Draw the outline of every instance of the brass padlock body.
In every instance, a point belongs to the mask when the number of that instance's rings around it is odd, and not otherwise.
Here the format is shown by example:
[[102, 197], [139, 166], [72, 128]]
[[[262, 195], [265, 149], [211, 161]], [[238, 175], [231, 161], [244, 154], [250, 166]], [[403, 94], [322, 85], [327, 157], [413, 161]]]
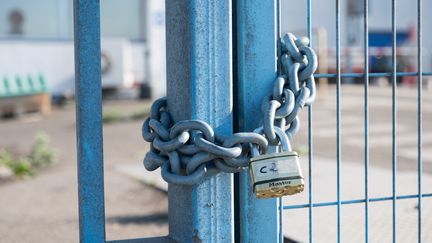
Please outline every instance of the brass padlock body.
[[256, 157], [252, 157], [250, 163], [250, 170], [254, 191], [257, 198], [271, 198], [291, 195], [302, 192], [304, 189], [304, 181], [299, 162], [298, 154], [295, 152], [283, 152], [279, 153], [261, 155]]

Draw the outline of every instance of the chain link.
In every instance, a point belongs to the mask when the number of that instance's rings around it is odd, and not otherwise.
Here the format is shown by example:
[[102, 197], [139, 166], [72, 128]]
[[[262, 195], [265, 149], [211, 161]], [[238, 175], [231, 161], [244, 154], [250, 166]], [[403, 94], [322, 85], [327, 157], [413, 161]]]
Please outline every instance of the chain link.
[[276, 130], [282, 129], [290, 139], [298, 132], [300, 125], [298, 114], [303, 107], [311, 105], [315, 99], [316, 93], [315, 83], [313, 74], [317, 68], [317, 57], [314, 51], [309, 47], [309, 39], [305, 37], [297, 38], [292, 33], [288, 33], [280, 40], [282, 54], [279, 59], [281, 66], [281, 75], [275, 79], [272, 91], [266, 96], [262, 102], [261, 110], [263, 115], [262, 120], [262, 128], [255, 129], [259, 132], [240, 132], [228, 136], [216, 134], [211, 126], [202, 120], [183, 120], [173, 124], [168, 110], [166, 97], [160, 98], [153, 103], [150, 116], [143, 122], [142, 133], [144, 140], [151, 143], [150, 150], [144, 158], [144, 165], [147, 170], [152, 171], [160, 167], [162, 176], [166, 182], [191, 186], [201, 183], [205, 177], [220, 172], [235, 173], [242, 170], [248, 166], [252, 145], [259, 150], [262, 154], [266, 153], [269, 145], [277, 146], [280, 142]]

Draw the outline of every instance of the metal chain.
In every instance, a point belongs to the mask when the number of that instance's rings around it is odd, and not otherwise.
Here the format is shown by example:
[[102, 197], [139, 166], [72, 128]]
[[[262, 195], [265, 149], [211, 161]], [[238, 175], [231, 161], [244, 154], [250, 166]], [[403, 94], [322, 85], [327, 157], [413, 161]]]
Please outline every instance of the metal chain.
[[267, 151], [268, 145], [279, 145], [279, 140], [274, 127], [282, 129], [290, 139], [298, 132], [300, 125], [298, 114], [304, 106], [309, 106], [315, 100], [316, 92], [315, 83], [313, 74], [317, 67], [317, 57], [314, 51], [309, 47], [309, 39], [305, 37], [297, 39], [293, 34], [288, 33], [280, 40], [282, 53], [279, 59], [281, 66], [281, 75], [274, 80], [273, 90], [266, 96], [262, 102], [261, 110], [263, 114], [262, 126], [263, 134], [251, 132], [241, 132], [226, 136], [216, 134], [210, 125], [200, 120], [183, 120], [174, 124], [168, 110], [166, 96], [157, 100], [152, 104], [150, 117], [145, 120], [142, 129], [142, 135], [144, 140], [151, 143], [150, 150], [144, 158], [144, 165], [147, 170], [152, 171], [161, 168], [161, 173], [164, 180], [170, 183], [186, 185], [195, 185], [201, 183], [205, 177], [220, 172], [235, 173], [241, 171], [249, 165], [250, 151], [252, 146], [257, 146], [264, 155]]

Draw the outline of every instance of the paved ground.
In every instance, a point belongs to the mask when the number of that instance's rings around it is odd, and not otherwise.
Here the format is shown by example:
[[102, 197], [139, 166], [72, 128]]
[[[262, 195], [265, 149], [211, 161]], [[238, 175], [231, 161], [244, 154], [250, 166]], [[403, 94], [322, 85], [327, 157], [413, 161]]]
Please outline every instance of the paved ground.
[[[342, 115], [341, 130], [342, 151], [341, 170], [341, 200], [364, 199], [364, 104], [362, 87], [342, 86], [341, 111]], [[369, 188], [370, 197], [384, 197], [392, 195], [391, 173], [392, 159], [391, 88], [370, 87], [370, 131], [369, 135], [370, 157]], [[314, 107], [313, 118], [314, 149], [313, 176], [313, 202], [336, 202], [336, 113], [335, 90], [333, 85], [326, 99], [320, 98]], [[417, 90], [413, 88], [398, 87], [397, 159], [398, 163], [397, 188], [398, 195], [417, 194], [417, 149]], [[423, 104], [423, 191], [431, 194], [432, 174], [432, 98], [429, 91], [425, 90]], [[392, 230], [391, 226], [392, 214], [391, 201], [371, 203], [369, 215], [369, 234], [371, 242], [391, 242]], [[417, 199], [397, 201], [397, 242], [417, 242]], [[342, 226], [342, 242], [364, 242], [364, 204], [343, 205], [341, 214]], [[336, 242], [337, 216], [335, 206], [315, 208], [313, 212], [313, 233], [315, 242]], [[290, 238], [303, 242], [308, 242], [308, 209], [284, 210], [284, 231]], [[432, 242], [432, 197], [424, 200], [422, 225], [423, 229], [422, 237], [424, 242]], [[308, 171], [306, 150], [303, 144], [307, 143], [307, 123], [305, 122], [294, 144], [304, 153], [301, 159], [304, 172]], [[284, 205], [291, 205], [308, 203], [308, 189], [302, 195], [285, 198]], [[307, 120], [306, 112], [302, 113], [302, 122]]]
[[[391, 168], [391, 146], [392, 142], [391, 91], [389, 87], [382, 88], [371, 86], [369, 103], [370, 107], [369, 143], [370, 149], [370, 164], [386, 168]], [[341, 124], [342, 160], [363, 163], [364, 159], [364, 114], [363, 87], [357, 86], [343, 86], [341, 96]], [[417, 166], [417, 88], [399, 88], [397, 104], [398, 108], [397, 123], [397, 150], [398, 168], [402, 170], [416, 170]], [[319, 98], [315, 104], [313, 114], [314, 156], [336, 160], [336, 116], [335, 89], [332, 85], [326, 99]], [[424, 171], [432, 173], [432, 121], [432, 101], [431, 90], [425, 90], [423, 104], [423, 153]], [[307, 144], [307, 111], [303, 111], [301, 119], [303, 121], [301, 130], [294, 140], [294, 146], [300, 147], [300, 152], [306, 149], [300, 144]]]
[[[316, 159], [313, 166], [313, 203], [336, 202], [337, 200], [335, 164], [333, 160]], [[370, 202], [369, 207], [369, 242], [392, 242], [392, 200], [377, 202]], [[341, 205], [341, 242], [365, 242], [365, 208], [364, 203]], [[417, 219], [418, 215], [417, 204], [417, 199], [405, 199], [397, 201], [396, 219], [397, 223], [396, 231], [398, 242], [417, 242]], [[337, 206], [318, 207], [313, 209], [313, 224], [312, 229], [314, 242], [337, 242]], [[364, 199], [364, 169], [363, 165], [346, 161], [342, 168], [341, 189], [341, 201]], [[302, 209], [285, 209], [283, 215], [283, 227], [285, 235], [291, 239], [300, 242], [309, 242], [309, 212], [307, 207]], [[371, 167], [369, 178], [369, 198], [392, 197], [391, 171], [387, 169], [378, 167]], [[398, 195], [412, 195], [417, 194], [417, 173], [413, 171], [403, 171], [398, 173], [397, 188]], [[422, 238], [423, 242], [432, 242], [432, 198], [423, 198], [422, 218]], [[308, 187], [303, 194], [284, 198], [284, 205], [288, 206], [308, 204]], [[430, 193], [430, 188], [426, 185], [432, 185], [432, 175], [426, 173], [423, 177], [424, 190]], [[307, 161], [303, 158], [302, 163], [307, 166]], [[309, 167], [305, 166], [302, 170], [307, 171]]]
[[[32, 179], [0, 185], [0, 242], [77, 242], [78, 235], [77, 218], [76, 167], [74, 117], [74, 110], [72, 106], [64, 110], [55, 111], [51, 116], [43, 120], [36, 116], [28, 116], [18, 120], [0, 121], [0, 148], [7, 147], [24, 154], [30, 147], [35, 133], [43, 130], [51, 136], [53, 146], [61, 151], [59, 163]], [[148, 146], [142, 141], [140, 133], [141, 121], [128, 121], [104, 126], [104, 139], [107, 225], [107, 239], [133, 238], [167, 234], [167, 202], [165, 193], [147, 186], [136, 180], [142, 172], [141, 161]], [[353, 88], [345, 86], [342, 93], [342, 199], [363, 198], [363, 90], [359, 87]], [[391, 166], [391, 106], [389, 89], [371, 87], [370, 134], [371, 196], [390, 196]], [[334, 93], [330, 92], [327, 98], [318, 100], [314, 108], [314, 154], [315, 158], [314, 177], [314, 198], [316, 202], [335, 200], [335, 112]], [[398, 136], [399, 193], [416, 193], [417, 148], [416, 141], [416, 91], [411, 89], [399, 89]], [[425, 172], [424, 191], [430, 192], [429, 188], [432, 169], [432, 126], [430, 122], [432, 114], [432, 98], [427, 94], [431, 91], [425, 91], [424, 110], [424, 168]], [[376, 203], [371, 209], [371, 232], [372, 242], [387, 242], [390, 236], [389, 225], [391, 218], [389, 203]], [[362, 204], [343, 207], [343, 238], [350, 242], [361, 242], [363, 233]], [[326, 242], [333, 241], [335, 236], [335, 207], [315, 209], [314, 214], [314, 233], [318, 242]], [[415, 239], [415, 230], [416, 204], [412, 199], [398, 203], [398, 225], [401, 242], [408, 242]], [[307, 210], [284, 211], [286, 232], [291, 238], [301, 241], [307, 240]], [[304, 121], [302, 129], [294, 142], [294, 146], [302, 155], [302, 161], [306, 158], [306, 125]], [[108, 109], [119, 110], [126, 114], [131, 113], [141, 104], [121, 102], [114, 104], [108, 104]], [[305, 202], [307, 193], [295, 198], [286, 198], [285, 205]], [[426, 199], [424, 207], [425, 218], [432, 214], [430, 199]], [[424, 221], [423, 231], [429, 231], [432, 227], [430, 221]], [[425, 237], [425, 242], [432, 240]]]
[[[344, 87], [342, 94], [342, 133], [341, 200], [364, 199], [364, 131], [362, 87]], [[370, 100], [370, 155], [369, 194], [370, 198], [387, 197], [392, 196], [391, 147], [391, 100], [389, 89], [383, 88], [371, 87]], [[335, 157], [336, 131], [334, 92], [330, 92], [327, 99], [318, 100], [314, 109], [314, 128], [313, 201], [317, 203], [336, 201], [336, 161]], [[415, 89], [400, 88], [398, 99], [398, 148], [397, 157], [398, 161], [397, 188], [398, 195], [413, 195], [418, 193], [417, 180], [417, 103]], [[369, 235], [371, 242], [391, 242], [392, 232], [391, 224], [392, 216], [391, 200], [371, 203], [369, 211]], [[365, 229], [364, 224], [364, 204], [343, 205], [341, 210], [342, 230], [341, 238], [343, 242], [364, 242]], [[415, 242], [417, 238], [417, 199], [397, 200], [397, 238], [399, 242]], [[335, 242], [337, 233], [337, 215], [335, 206], [317, 208], [313, 210], [313, 233], [315, 242]], [[432, 184], [432, 156], [431, 152], [432, 138], [430, 119], [432, 111], [432, 99], [426, 95], [426, 90], [424, 102], [423, 160], [424, 164], [423, 189], [426, 194], [432, 192], [428, 186]], [[284, 210], [284, 232], [290, 239], [301, 242], [307, 242], [309, 231], [308, 210], [304, 209]], [[160, 177], [158, 173], [144, 171], [136, 165], [121, 166], [119, 170], [135, 178], [144, 178], [147, 183], [166, 189], [167, 185]], [[422, 212], [423, 242], [432, 242], [432, 198], [425, 198]], [[302, 129], [294, 142], [295, 147], [302, 154], [301, 159], [304, 173], [308, 171], [307, 162], [307, 124], [303, 123]], [[308, 204], [308, 188], [304, 193], [284, 199], [284, 205]], [[302, 121], [307, 121], [306, 112], [302, 112]]]
[[[26, 153], [30, 147], [34, 136], [38, 131], [44, 131], [50, 136], [53, 147], [60, 151], [60, 158], [58, 163], [34, 178], [26, 180], [0, 185], [0, 242], [78, 242], [78, 228], [76, 163], [74, 106], [70, 106], [65, 110], [57, 110], [49, 117], [42, 120], [37, 116], [27, 116], [17, 120], [0, 121], [0, 148], [7, 147], [21, 153]], [[167, 234], [167, 202], [165, 193], [151, 188], [138, 181], [126, 176], [115, 169], [117, 165], [140, 164], [147, 147], [140, 135], [141, 121], [131, 121], [117, 124], [104, 125], [105, 180], [106, 184], [105, 188], [107, 227], [107, 236], [108, 240], [134, 238]], [[120, 110], [127, 114], [138, 108], [140, 104], [119, 103], [120, 109], [108, 105], [110, 110]]]

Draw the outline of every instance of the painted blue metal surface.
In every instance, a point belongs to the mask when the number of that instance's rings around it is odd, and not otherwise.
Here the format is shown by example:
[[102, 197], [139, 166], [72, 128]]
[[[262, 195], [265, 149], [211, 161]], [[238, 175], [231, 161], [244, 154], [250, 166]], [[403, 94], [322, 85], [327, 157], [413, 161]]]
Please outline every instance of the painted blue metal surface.
[[422, 95], [423, 97], [423, 62], [422, 58], [423, 52], [422, 53], [423, 48], [422, 31], [422, 0], [418, 0], [417, 3], [417, 69], [418, 73], [417, 78], [418, 85], [417, 110], [417, 114], [418, 128], [417, 126], [418, 139], [417, 143], [418, 153], [417, 163], [418, 169], [418, 228], [418, 242], [421, 243], [422, 241], [422, 196], [423, 198], [422, 189], [422, 183], [423, 163], [422, 152], [423, 146], [422, 142], [423, 126], [422, 102], [423, 100]]
[[365, 75], [364, 78], [364, 192], [365, 202], [364, 207], [365, 211], [364, 214], [365, 236], [365, 242], [367, 243], [369, 240], [369, 161], [369, 123], [369, 32], [369, 21], [368, 8], [369, 2], [368, 0], [364, 0], [364, 17], [363, 15], [364, 23], [364, 48], [363, 46], [364, 54], [364, 71]]
[[[365, 74], [363, 73], [342, 73], [341, 76], [343, 78], [360, 78], [365, 76]], [[420, 74], [417, 72], [395, 72], [394, 74], [397, 77], [419, 76], [418, 75]], [[392, 77], [394, 72], [385, 72], [383, 73], [369, 73], [369, 77]], [[323, 74], [319, 73], [321, 74], [315, 74], [314, 76], [317, 78], [337, 78], [339, 74]], [[424, 76], [432, 76], [432, 72], [422, 72], [421, 75]]]
[[[313, 209], [312, 205], [313, 201], [313, 148], [314, 150], [313, 143], [313, 104], [310, 104], [308, 108], [308, 178], [309, 182], [308, 185], [309, 193], [308, 197], [309, 203], [309, 242], [313, 242]], [[312, 0], [307, 0], [307, 34], [310, 41], [309, 45], [312, 47], [313, 46], [312, 29]]]
[[397, 189], [396, 187], [397, 183], [396, 179], [397, 175], [397, 97], [397, 71], [396, 54], [397, 56], [396, 47], [397, 43], [396, 30], [396, 0], [392, 0], [392, 242], [396, 243], [397, 215]]
[[[337, 195], [335, 201], [321, 202], [313, 202], [313, 186], [312, 181], [313, 163], [312, 165], [313, 153], [312, 132], [311, 123], [313, 119], [312, 109], [310, 107], [309, 114], [308, 140], [309, 144], [309, 202], [304, 204], [289, 205], [285, 205], [281, 208], [288, 210], [307, 208], [309, 209], [309, 242], [313, 242], [313, 208], [335, 206], [337, 211], [337, 241], [341, 242], [341, 234], [343, 230], [343, 225], [341, 222], [341, 211], [342, 205], [355, 204], [363, 204], [365, 212], [364, 216], [365, 238], [365, 242], [369, 242], [369, 220], [370, 212], [369, 208], [370, 204], [375, 202], [392, 201], [392, 241], [396, 243], [397, 235], [397, 201], [407, 199], [417, 199], [418, 205], [418, 242], [422, 242], [422, 199], [432, 197], [432, 193], [423, 193], [422, 182], [423, 165], [422, 150], [423, 116], [422, 112], [423, 102], [423, 90], [422, 85], [424, 76], [432, 76], [432, 72], [423, 72], [422, 67], [422, 0], [417, 0], [417, 72], [397, 72], [397, 45], [400, 40], [396, 24], [397, 17], [396, 12], [397, 0], [392, 0], [391, 16], [392, 16], [391, 38], [388, 38], [392, 46], [392, 68], [391, 72], [382, 72], [370, 73], [369, 66], [369, 47], [375, 45], [369, 41], [371, 35], [369, 32], [369, 0], [363, 1], [363, 36], [364, 40], [363, 44], [364, 68], [363, 73], [341, 73], [341, 30], [341, 5], [340, 0], [335, 0], [336, 34], [336, 73], [322, 73], [314, 75], [317, 78], [335, 78], [336, 82], [336, 167], [337, 184], [336, 182]], [[341, 195], [341, 179], [342, 157], [341, 120], [342, 118], [340, 100], [341, 92], [341, 78], [363, 78], [364, 92], [364, 166], [365, 173], [364, 178], [364, 198], [352, 200], [343, 200], [343, 195]], [[369, 83], [370, 77], [391, 77], [392, 91], [392, 196], [380, 197], [369, 197]], [[397, 77], [409, 77], [417, 77], [418, 82], [417, 109], [417, 130], [418, 135], [417, 140], [418, 156], [417, 160], [418, 172], [418, 193], [410, 195], [398, 195], [396, 186], [397, 178]], [[311, 14], [312, 0], [308, 0], [307, 5], [307, 17], [308, 35], [311, 36], [311, 25], [312, 19]]]
[[[384, 73], [369, 73], [368, 0], [364, 1], [364, 73], [341, 73], [340, 62], [341, 16], [340, 1], [336, 0], [336, 74], [318, 74], [314, 77], [336, 78], [336, 133], [337, 197], [335, 201], [313, 202], [313, 135], [312, 131], [313, 111], [310, 106], [308, 119], [309, 203], [283, 206], [280, 199], [256, 199], [250, 185], [249, 172], [239, 174], [239, 242], [282, 242], [282, 210], [309, 208], [309, 241], [313, 243], [313, 208], [332, 206], [337, 207], [337, 240], [341, 242], [341, 205], [364, 204], [365, 241], [369, 241], [369, 203], [392, 201], [392, 223], [393, 242], [396, 242], [397, 200], [418, 199], [418, 243], [422, 240], [422, 199], [432, 197], [432, 193], [424, 194], [422, 190], [422, 129], [422, 88], [423, 76], [432, 76], [432, 72], [422, 72], [422, 0], [417, 0], [417, 72], [397, 72], [396, 46], [397, 42], [396, 23], [396, 0], [392, 0], [392, 71]], [[257, 127], [261, 117], [260, 102], [271, 86], [277, 74], [277, 39], [280, 35], [280, 0], [263, 1], [255, 0], [238, 0], [236, 7], [236, 28], [232, 26], [232, 0], [215, 1], [197, 0], [167, 1], [166, 10], [167, 24], [168, 105], [174, 121], [186, 119], [201, 119], [212, 125], [218, 133], [231, 134], [233, 129], [233, 84], [232, 29], [236, 29], [236, 43], [238, 62], [234, 63], [238, 72], [236, 87], [236, 109], [238, 116], [234, 122], [240, 131], [250, 131]], [[99, 0], [74, 0], [77, 128], [80, 242], [105, 242], [102, 122], [99, 7]], [[193, 187], [169, 184], [169, 237], [138, 239], [134, 241], [151, 242], [155, 240], [186, 242], [234, 242], [233, 179], [231, 174], [220, 173]], [[365, 160], [364, 199], [342, 200], [341, 189], [341, 143], [341, 109], [340, 105], [341, 79], [347, 77], [364, 77], [364, 154]], [[369, 159], [369, 77], [392, 77], [392, 196], [369, 198], [368, 186]], [[418, 126], [418, 194], [398, 195], [396, 186], [397, 172], [397, 122], [396, 77], [417, 76], [418, 82]], [[307, 0], [307, 36], [312, 36], [312, 0]]]
[[341, 86], [341, 60], [340, 56], [341, 54], [340, 50], [341, 40], [341, 30], [340, 26], [341, 12], [340, 0], [336, 0], [336, 47], [336, 70], [337, 74], [336, 91], [336, 160], [337, 166], [336, 170], [337, 178], [337, 183], [336, 187], [337, 191], [337, 242], [340, 243], [341, 239], [341, 195], [341, 168], [342, 151], [341, 143], [342, 145], [341, 136], [341, 108], [340, 104]]
[[102, 113], [101, 72], [101, 63], [99, 11], [99, 0], [74, 0], [74, 23], [75, 49], [76, 103], [78, 170], [79, 213], [80, 233], [80, 242], [85, 243], [90, 243], [105, 242], [104, 186], [103, 169]]
[[[179, 0], [166, 2], [166, 12], [167, 50], [167, 86], [168, 108], [175, 121], [187, 119], [200, 119], [205, 121], [213, 127], [217, 133], [228, 134], [232, 133], [232, 81], [231, 0], [212, 1], [202, 0]], [[192, 187], [169, 184], [169, 236], [179, 242], [234, 242], [233, 193], [233, 174], [220, 173], [205, 180], [202, 184]]]
[[[279, 243], [283, 243], [284, 239], [283, 224], [283, 199], [282, 197], [278, 199], [278, 210], [279, 232], [278, 241]], [[277, 37], [279, 40], [282, 36], [281, 29], [282, 29], [281, 24], [281, 15], [282, 15], [281, 11], [281, 7], [282, 5], [281, 0], [276, 0], [276, 4], [277, 9], [276, 11], [277, 15], [276, 19], [277, 33]], [[281, 42], [277, 40], [277, 55], [278, 59], [281, 55]], [[281, 66], [282, 64], [278, 61], [277, 62], [277, 69], [278, 73], [276, 74], [280, 75], [281, 73]]]
[[[312, 207], [317, 207], [334, 206], [339, 204], [343, 205], [352, 204], [365, 203], [366, 199], [356, 199], [354, 200], [346, 200], [327, 202], [314, 203], [313, 202]], [[432, 193], [426, 193], [428, 194], [423, 194], [419, 196], [418, 194], [404, 195], [396, 196], [396, 200], [410, 199], [417, 198], [421, 197], [424, 198], [432, 197]], [[287, 205], [283, 206], [283, 209], [292, 209], [307, 208], [311, 206], [308, 204], [295, 204], [293, 205]], [[393, 200], [393, 196], [388, 196], [386, 197], [379, 197], [369, 198], [369, 202], [389, 201]]]
[[[239, 119], [239, 127], [241, 131], [251, 131], [258, 126], [262, 116], [260, 109], [261, 101], [265, 94], [272, 89], [273, 81], [277, 74], [277, 64], [276, 60], [277, 48], [277, 33], [276, 18], [277, 2], [274, 0], [265, 1], [259, 0], [239, 0], [237, 3], [237, 41], [238, 61], [237, 65], [238, 71], [238, 100], [237, 100]], [[249, 173], [246, 171], [239, 175], [240, 222], [240, 242], [277, 242], [279, 237], [278, 208], [278, 199], [256, 199], [251, 187]]]

